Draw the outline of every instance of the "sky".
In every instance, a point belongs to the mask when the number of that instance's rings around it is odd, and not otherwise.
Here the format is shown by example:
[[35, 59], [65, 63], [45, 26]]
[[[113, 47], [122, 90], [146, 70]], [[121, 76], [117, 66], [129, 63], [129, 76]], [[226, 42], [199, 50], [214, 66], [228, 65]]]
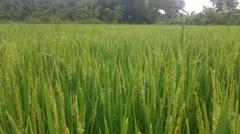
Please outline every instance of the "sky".
[[211, 0], [185, 0], [186, 6], [185, 5], [185, 10], [189, 12], [195, 11], [198, 12], [202, 11], [204, 5], [207, 6], [211, 6], [211, 3], [209, 1]]

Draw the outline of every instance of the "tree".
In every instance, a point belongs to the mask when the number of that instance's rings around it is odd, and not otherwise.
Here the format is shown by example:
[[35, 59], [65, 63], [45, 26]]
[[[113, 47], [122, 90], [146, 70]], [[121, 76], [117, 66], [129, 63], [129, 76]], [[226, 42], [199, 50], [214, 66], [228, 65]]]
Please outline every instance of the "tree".
[[155, 22], [160, 15], [159, 10], [163, 10], [165, 11], [167, 16], [171, 17], [176, 15], [180, 10], [184, 8], [185, 4], [184, 0], [124, 0], [124, 5], [123, 3], [124, 9], [124, 20], [128, 22], [142, 23], [143, 22], [150, 23]]
[[137, 23], [141, 23], [145, 21], [146, 19], [145, 20], [146, 15], [145, 8], [145, 0], [124, 0], [123, 3], [124, 7], [123, 11], [124, 15], [124, 21]]
[[185, 7], [185, 3], [184, 0], [150, 0], [151, 5], [152, 5], [155, 9], [160, 10], [160, 9], [165, 11], [167, 15], [171, 15], [169, 16], [175, 15], [182, 9]]
[[238, 5], [238, 3], [239, 5], [238, 0], [210, 0], [211, 3], [212, 1], [213, 6], [217, 8], [218, 11], [222, 11], [225, 5], [230, 9], [235, 9]]
[[100, 13], [100, 19], [104, 20], [106, 22], [117, 22], [121, 21], [121, 20], [123, 16], [123, 2], [120, 0], [100, 0], [100, 4], [101, 8]]
[[163, 16], [173, 16], [177, 14], [184, 6], [184, 0], [0, 0], [0, 20], [26, 21], [44, 23], [50, 22], [71, 21], [81, 21], [91, 19], [101, 20], [105, 22], [112, 23], [122, 22], [125, 23], [153, 23], [157, 21], [160, 16], [159, 10], [162, 9], [168, 14]]
[[97, 0], [79, 0], [78, 5], [78, 9], [79, 19], [94, 19], [99, 18], [100, 14], [100, 11], [101, 7], [99, 3], [101, 1]]

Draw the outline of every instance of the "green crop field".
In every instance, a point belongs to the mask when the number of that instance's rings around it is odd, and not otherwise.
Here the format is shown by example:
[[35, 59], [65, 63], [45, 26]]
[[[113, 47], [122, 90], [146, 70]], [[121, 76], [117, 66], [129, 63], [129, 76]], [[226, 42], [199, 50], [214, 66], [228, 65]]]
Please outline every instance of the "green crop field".
[[239, 104], [240, 96], [240, 26], [185, 26], [183, 37], [181, 26], [139, 25], [41, 25], [9, 24], [0, 26], [0, 134], [79, 134], [83, 133], [90, 134], [190, 134], [240, 134], [240, 108]]

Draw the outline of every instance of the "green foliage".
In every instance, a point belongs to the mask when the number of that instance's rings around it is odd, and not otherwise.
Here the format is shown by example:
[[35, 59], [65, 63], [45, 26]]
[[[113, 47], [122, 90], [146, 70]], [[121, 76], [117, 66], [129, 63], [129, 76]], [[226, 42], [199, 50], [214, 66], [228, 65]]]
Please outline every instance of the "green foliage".
[[120, 22], [123, 18], [123, 1], [117, 0], [100, 0], [100, 4], [102, 8], [101, 9], [100, 13], [101, 13], [100, 17], [103, 21], [108, 22], [115, 23]]
[[101, 7], [100, 8], [99, 1], [100, 0], [80, 0], [79, 3], [79, 7], [78, 7], [79, 9], [80, 19], [98, 18], [100, 14], [99, 12]]
[[218, 11], [220, 11], [224, 10], [224, 6], [226, 5], [227, 7], [233, 9], [237, 7], [239, 3], [238, 0], [211, 0], [209, 1], [213, 3], [212, 4], [216, 7]]
[[239, 25], [240, 23], [240, 10], [238, 9], [228, 9], [223, 11], [219, 11], [215, 8], [211, 8], [205, 7], [204, 8], [202, 12], [197, 14], [193, 14], [186, 16], [187, 20], [186, 21], [187, 24], [219, 24], [223, 25], [224, 24], [228, 24]]
[[127, 0], [0, 0], [0, 20], [5, 20], [22, 22], [45, 23], [58, 23], [66, 21], [79, 21], [79, 22], [91, 19], [94, 19], [109, 23], [117, 23], [121, 22], [126, 23], [153, 23], [157, 21], [159, 16], [158, 10], [161, 9], [167, 11], [168, 15], [176, 15], [180, 9], [184, 8], [184, 1], [182, 0]]
[[215, 134], [228, 133], [239, 134], [240, 130], [239, 106], [240, 94], [240, 51], [240, 27], [234, 26], [229, 30], [222, 26], [185, 26], [182, 37], [181, 26], [111, 25], [42, 25], [10, 24], [0, 26], [0, 133], [35, 134], [39, 133], [60, 134], [106, 133], [115, 134], [137, 134], [141, 133], [146, 134], [182, 134], [201, 134], [210, 133]]

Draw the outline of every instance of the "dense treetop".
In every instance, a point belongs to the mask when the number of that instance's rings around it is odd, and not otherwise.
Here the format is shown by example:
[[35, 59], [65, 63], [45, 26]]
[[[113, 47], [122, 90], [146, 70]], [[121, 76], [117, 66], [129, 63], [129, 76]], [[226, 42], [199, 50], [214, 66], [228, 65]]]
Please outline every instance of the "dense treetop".
[[185, 13], [179, 11], [184, 10], [185, 3], [184, 0], [0, 0], [0, 18], [1, 22], [6, 21], [31, 22], [36, 23], [53, 23], [68, 22], [95, 23], [154, 23], [158, 22], [177, 23], [182, 21], [184, 15], [188, 24], [226, 24], [229, 19], [230, 15], [233, 21], [230, 21], [235, 24], [240, 24], [240, 12], [237, 8], [238, 4], [238, 0], [210, 0], [214, 7], [205, 7], [201, 13]]

